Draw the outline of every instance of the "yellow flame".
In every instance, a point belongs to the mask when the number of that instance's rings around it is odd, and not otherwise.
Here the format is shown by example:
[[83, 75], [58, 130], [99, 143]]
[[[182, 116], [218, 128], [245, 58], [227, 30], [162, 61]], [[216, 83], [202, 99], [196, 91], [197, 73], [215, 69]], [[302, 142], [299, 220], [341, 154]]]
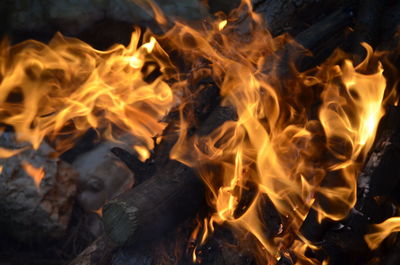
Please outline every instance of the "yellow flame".
[[37, 168], [35, 167], [31, 164], [27, 162], [22, 162], [22, 166], [25, 171], [33, 180], [35, 185], [38, 190], [40, 189], [40, 184], [45, 175], [45, 171], [44, 171], [43, 167]]
[[373, 232], [369, 233], [364, 236], [366, 242], [371, 249], [376, 249], [381, 243], [384, 239], [388, 237], [391, 233], [398, 232], [400, 231], [400, 217], [392, 217], [379, 224], [373, 225], [372, 224], [372, 228]]
[[31, 40], [24, 42], [13, 47], [4, 46], [1, 59], [8, 68], [0, 68], [3, 78], [0, 84], [0, 122], [13, 126], [17, 134], [18, 141], [29, 141], [36, 149], [45, 136], [56, 137], [61, 134], [70, 136], [57, 139], [59, 144], [55, 147], [61, 152], [69, 149], [73, 144], [74, 140], [89, 128], [96, 128], [104, 137], [115, 138], [111, 129], [116, 126], [140, 138], [147, 147], [152, 148], [153, 144], [152, 137], [161, 132], [165, 124], [158, 122], [173, 104], [172, 89], [159, 77], [150, 83], [144, 80], [149, 73], [142, 70], [146, 62], [153, 62], [163, 65], [162, 71], [166, 71], [172, 66], [167, 55], [158, 44], [155, 38], [145, 34], [144, 39], [149, 40], [139, 47], [140, 30], [136, 29], [132, 34], [131, 43], [126, 47], [117, 44], [105, 52], [96, 50], [85, 43], [73, 38], [67, 38], [57, 34], [48, 45]]
[[220, 31], [224, 29], [224, 28], [227, 24], [227, 20], [224, 20], [220, 22], [219, 21], [218, 28]]
[[139, 161], [140, 160], [143, 162], [149, 158], [150, 157], [150, 153], [148, 149], [146, 147], [140, 146], [135, 146], [133, 147], [137, 153], [139, 157]]

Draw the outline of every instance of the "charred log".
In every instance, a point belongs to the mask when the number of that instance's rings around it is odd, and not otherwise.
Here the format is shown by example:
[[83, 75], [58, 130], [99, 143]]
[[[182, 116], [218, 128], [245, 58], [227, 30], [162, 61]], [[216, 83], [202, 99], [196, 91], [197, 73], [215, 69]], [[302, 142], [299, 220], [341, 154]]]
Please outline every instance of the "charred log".
[[68, 265], [106, 265], [110, 264], [111, 259], [116, 246], [110, 240], [103, 236], [102, 236], [97, 239], [89, 246], [77, 257]]
[[[169, 160], [163, 168], [157, 170], [154, 176], [133, 189], [118, 197], [106, 204], [103, 211], [103, 219], [106, 233], [116, 242], [121, 245], [138, 243], [148, 241], [164, 234], [172, 228], [190, 216], [194, 215], [204, 203], [204, 189], [202, 181], [192, 169], [174, 160]], [[211, 131], [216, 128], [209, 128], [210, 124], [209, 119], [215, 119], [219, 120], [223, 119], [230, 120], [235, 119], [235, 112], [224, 107], [220, 107], [215, 109], [209, 118], [199, 130], [201, 132]], [[224, 121], [217, 121], [214, 125], [220, 125]]]

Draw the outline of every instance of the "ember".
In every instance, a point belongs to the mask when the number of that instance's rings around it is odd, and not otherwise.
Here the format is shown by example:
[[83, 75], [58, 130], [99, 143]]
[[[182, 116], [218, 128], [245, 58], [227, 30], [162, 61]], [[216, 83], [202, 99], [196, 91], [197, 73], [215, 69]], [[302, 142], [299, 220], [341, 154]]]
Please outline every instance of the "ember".
[[[374, 1], [327, 1], [326, 5], [311, 1], [285, 8], [284, 0], [258, 1], [244, 0], [228, 14], [222, 12], [189, 22], [164, 13], [156, 2], [133, 0], [153, 20], [134, 27], [128, 45], [116, 43], [105, 51], [96, 49], [84, 41], [56, 33], [48, 44], [30, 39], [11, 45], [5, 37], [0, 47], [0, 202], [0, 225], [6, 227], [4, 235], [16, 242], [80, 242], [63, 245], [83, 252], [68, 254], [62, 264], [79, 265], [110, 264], [114, 265], [141, 264], [394, 264], [400, 263], [398, 233], [400, 225], [398, 189], [400, 182], [399, 158], [400, 110], [398, 106], [398, 51], [400, 46], [396, 28], [400, 23], [397, 17], [393, 27], [379, 26], [379, 12], [391, 13], [400, 10], [399, 4]], [[325, 16], [299, 23], [314, 8], [324, 12]], [[13, 264], [14, 257], [0, 250], [0, 260]], [[278, 6], [283, 9], [278, 19], [270, 14]], [[203, 1], [212, 9], [213, 2]]]

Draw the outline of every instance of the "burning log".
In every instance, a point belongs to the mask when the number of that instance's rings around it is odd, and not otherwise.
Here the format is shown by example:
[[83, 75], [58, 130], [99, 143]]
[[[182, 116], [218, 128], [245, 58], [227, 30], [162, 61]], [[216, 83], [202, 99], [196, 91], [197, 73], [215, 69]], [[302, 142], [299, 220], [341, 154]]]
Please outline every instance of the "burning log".
[[378, 131], [374, 149], [370, 152], [370, 157], [358, 179], [358, 200], [355, 209], [369, 216], [373, 215], [373, 213], [369, 212], [367, 200], [377, 196], [390, 196], [399, 202], [400, 197], [396, 191], [400, 184], [400, 180], [398, 177], [400, 174], [400, 168], [396, 162], [400, 160], [399, 144], [400, 144], [398, 135], [400, 134], [400, 109], [397, 107], [391, 107], [385, 117], [382, 119], [380, 131]]
[[171, 161], [163, 170], [139, 186], [114, 199], [105, 205], [103, 211], [103, 220], [106, 232], [112, 240], [121, 245], [128, 243], [139, 243], [159, 236], [167, 231], [189, 216], [193, 216], [203, 203], [202, 197], [204, 192], [201, 181], [191, 169], [175, 161]]
[[[317, 222], [317, 214], [315, 210], [311, 209], [303, 224], [301, 233], [309, 240], [317, 245], [321, 246], [329, 257], [332, 264], [343, 264], [345, 258], [345, 262], [368, 259], [368, 257], [361, 258], [360, 254], [369, 251], [363, 237], [366, 233], [368, 224], [381, 222], [395, 214], [393, 205], [390, 200], [398, 200], [398, 191], [400, 183], [400, 169], [396, 161], [399, 161], [400, 157], [398, 136], [400, 132], [400, 109], [397, 107], [391, 107], [381, 122], [374, 146], [364, 167], [358, 178], [358, 189], [357, 202], [354, 208], [344, 220], [337, 222], [326, 220], [321, 223]], [[380, 195], [387, 199], [376, 200]]]
[[49, 238], [53, 239], [61, 237], [66, 230], [68, 225], [73, 205], [76, 192], [76, 186], [78, 175], [68, 164], [56, 158], [51, 157], [53, 150], [49, 145], [43, 142], [38, 150], [34, 150], [29, 146], [25, 144], [17, 144], [13, 138], [13, 134], [9, 133], [3, 133], [0, 138], [0, 146], [13, 150], [18, 150], [14, 156], [7, 158], [1, 157], [0, 162], [0, 219], [1, 229], [7, 234], [21, 241]]
[[[154, 176], [133, 189], [114, 199], [104, 206], [103, 213], [103, 220], [106, 232], [110, 238], [120, 245], [128, 243], [131, 244], [147, 241], [164, 234], [180, 222], [189, 216], [193, 216], [204, 203], [204, 189], [202, 181], [197, 177], [195, 172], [190, 168], [174, 160], [169, 160], [163, 167], [158, 169]], [[235, 113], [231, 110], [221, 107], [215, 109], [199, 131], [204, 132], [210, 131], [210, 124], [219, 125], [224, 121], [234, 119]], [[219, 121], [208, 122], [209, 119], [216, 119]]]
[[[166, 130], [174, 133], [167, 134], [162, 144], [155, 149], [156, 157], [154, 158], [157, 169], [154, 176], [133, 189], [107, 203], [103, 210], [103, 220], [106, 232], [110, 238], [120, 245], [133, 244], [150, 240], [164, 233], [189, 216], [194, 214], [203, 203], [203, 184], [192, 169], [176, 161], [168, 160], [169, 153], [177, 138], [176, 129], [172, 121]], [[314, 47], [326, 38], [327, 34], [338, 31], [348, 24], [352, 14], [347, 10], [333, 14], [321, 22], [311, 27], [297, 36], [298, 41], [304, 42], [305, 48]], [[221, 111], [226, 112], [225, 108], [217, 108], [209, 115], [199, 115], [204, 111], [199, 111], [194, 117], [194, 133], [204, 134], [210, 132], [225, 121], [235, 118], [230, 114], [221, 115]], [[210, 109], [207, 99], [212, 99], [219, 90], [205, 89], [203, 100], [196, 100], [196, 106], [190, 109]], [[200, 127], [195, 126], [202, 120]], [[201, 116], [209, 118], [205, 121]]]

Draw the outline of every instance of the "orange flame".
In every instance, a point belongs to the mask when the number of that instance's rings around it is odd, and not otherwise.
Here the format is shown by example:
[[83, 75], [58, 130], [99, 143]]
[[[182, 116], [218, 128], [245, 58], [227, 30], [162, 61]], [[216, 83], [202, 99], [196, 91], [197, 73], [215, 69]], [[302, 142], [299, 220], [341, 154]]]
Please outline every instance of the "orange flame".
[[94, 211], [98, 216], [102, 217], [103, 215], [103, 209], [101, 206], [100, 208]]
[[139, 137], [147, 148], [152, 148], [153, 143], [151, 137], [161, 132], [165, 125], [157, 121], [169, 110], [173, 103], [173, 97], [171, 89], [160, 76], [150, 83], [145, 81], [146, 77], [153, 68], [149, 67], [145, 68], [145, 63], [163, 63], [162, 71], [168, 71], [170, 65], [168, 57], [158, 44], [154, 37], [146, 35], [144, 39], [149, 41], [138, 47], [140, 31], [134, 30], [129, 46], [116, 45], [105, 52], [99, 51], [76, 39], [67, 38], [57, 34], [48, 45], [31, 40], [12, 47], [3, 44], [1, 56], [2, 65], [8, 67], [0, 67], [0, 74], [3, 78], [0, 84], [0, 122], [13, 126], [17, 134], [17, 141], [29, 141], [36, 149], [45, 136], [54, 138], [59, 135], [66, 135], [70, 137], [57, 138], [57, 149], [61, 152], [71, 147], [75, 139], [89, 128], [95, 128], [104, 136], [111, 139], [115, 136], [112, 128], [116, 126]]
[[[53, 140], [59, 153], [66, 150], [89, 128], [94, 128], [104, 137], [112, 139], [122, 130], [137, 136], [142, 142], [134, 147], [143, 162], [148, 157], [154, 144], [153, 137], [161, 132], [166, 124], [159, 121], [173, 106], [185, 104], [184, 96], [190, 89], [184, 73], [179, 72], [159, 43], [165, 42], [179, 53], [194, 76], [210, 75], [220, 89], [222, 105], [236, 110], [238, 120], [226, 122], [206, 136], [189, 133], [189, 121], [180, 119], [179, 138], [171, 152], [170, 157], [196, 169], [208, 187], [208, 202], [214, 211], [204, 220], [200, 244], [213, 232], [215, 224], [227, 223], [240, 235], [249, 235], [258, 242], [259, 249], [255, 250], [264, 262], [275, 262], [290, 248], [304, 263], [317, 264], [305, 257], [304, 252], [309, 245], [299, 233], [299, 228], [312, 207], [318, 211], [320, 219], [326, 218], [337, 220], [344, 218], [355, 204], [357, 176], [374, 139], [378, 123], [384, 112], [382, 107], [386, 85], [381, 64], [373, 65], [370, 60], [376, 56], [367, 44], [362, 44], [368, 51], [368, 57], [356, 67], [343, 53], [337, 53], [320, 66], [306, 73], [291, 72], [292, 76], [282, 77], [275, 59], [277, 50], [292, 42], [281, 37], [274, 39], [265, 29], [260, 15], [253, 12], [250, 0], [244, 0], [241, 6], [250, 14], [249, 28], [252, 34], [243, 38], [228, 20], [213, 21], [201, 31], [176, 22], [174, 27], [162, 36], [156, 37], [147, 32], [143, 37], [143, 45], [139, 44], [140, 30], [134, 30], [129, 46], [116, 45], [105, 51], [99, 51], [76, 39], [63, 37], [59, 34], [47, 45], [32, 40], [11, 47], [3, 42], [0, 53], [0, 123], [13, 126], [19, 141], [29, 141], [36, 149], [45, 137]], [[270, 236], [265, 230], [264, 206], [266, 198], [285, 221], [280, 228], [279, 237]], [[34, 180], [38, 188], [45, 171], [24, 162], [23, 168]], [[152, 9], [158, 21], [163, 25], [169, 23], [157, 6], [146, 1], [133, 0]], [[148, 77], [157, 66], [162, 73], [150, 82]], [[11, 156], [9, 151], [0, 149], [0, 158]], [[368, 240], [379, 243], [384, 234], [379, 235], [379, 241], [371, 234]], [[243, 206], [242, 202], [249, 193], [253, 198]], [[388, 230], [398, 230], [392, 219]], [[320, 99], [322, 103], [317, 107], [312, 104]], [[200, 226], [193, 232], [200, 235]], [[371, 66], [375, 66], [375, 71], [369, 73]], [[211, 63], [203, 68], [204, 61]], [[196, 261], [195, 250], [192, 259]]]
[[[240, 42], [227, 30], [221, 35], [217, 26], [216, 32], [203, 34], [179, 25], [184, 32], [191, 35], [197, 44], [195, 52], [213, 62], [213, 71], [224, 98], [223, 104], [235, 107], [239, 120], [227, 122], [207, 136], [187, 136], [187, 121], [182, 121], [180, 138], [171, 152], [171, 157], [197, 169], [210, 191], [210, 203], [216, 212], [209, 217], [210, 223], [228, 223], [239, 232], [250, 232], [258, 241], [264, 251], [264, 259], [273, 262], [280, 257], [281, 250], [291, 247], [298, 251], [304, 251], [299, 245], [307, 243], [299, 241], [297, 247], [288, 245], [290, 238], [299, 233], [299, 229], [310, 208], [314, 207], [318, 211], [320, 218], [343, 219], [355, 204], [357, 175], [374, 139], [378, 122], [383, 114], [382, 104], [386, 84], [381, 64], [373, 74], [364, 73], [373, 55], [372, 49], [365, 43], [368, 55], [364, 62], [355, 67], [348, 59], [340, 66], [339, 60], [347, 57], [342, 53], [334, 56], [310, 75], [299, 75], [292, 79], [279, 80], [276, 71], [265, 72], [265, 63], [276, 48], [268, 32], [258, 31], [257, 26], [253, 29], [255, 38]], [[284, 236], [273, 239], [266, 237], [261, 208], [262, 196], [267, 196], [282, 216], [287, 218]], [[312, 110], [303, 102], [305, 93], [311, 94], [317, 85], [323, 91], [315, 95], [321, 97], [322, 103], [319, 109], [319, 119], [310, 120], [308, 115]], [[256, 184], [255, 196], [244, 211], [238, 208], [244, 195], [250, 188], [249, 184]], [[208, 42], [209, 34], [220, 34], [220, 42], [211, 47]], [[210, 165], [218, 165], [221, 170], [212, 173], [206, 168]], [[185, 42], [179, 42], [180, 46], [185, 47]]]
[[373, 232], [370, 233], [364, 236], [365, 240], [370, 248], [375, 249], [380, 245], [382, 241], [392, 233], [400, 231], [400, 217], [392, 217], [379, 224], [373, 225], [372, 228]]
[[38, 190], [40, 189], [40, 184], [45, 175], [45, 171], [44, 171], [43, 167], [37, 168], [27, 162], [22, 162], [22, 166], [25, 171], [33, 180], [35, 185]]
[[0, 159], [4, 159], [9, 158], [18, 154], [25, 150], [26, 150], [26, 148], [14, 149], [13, 150], [0, 147]]

